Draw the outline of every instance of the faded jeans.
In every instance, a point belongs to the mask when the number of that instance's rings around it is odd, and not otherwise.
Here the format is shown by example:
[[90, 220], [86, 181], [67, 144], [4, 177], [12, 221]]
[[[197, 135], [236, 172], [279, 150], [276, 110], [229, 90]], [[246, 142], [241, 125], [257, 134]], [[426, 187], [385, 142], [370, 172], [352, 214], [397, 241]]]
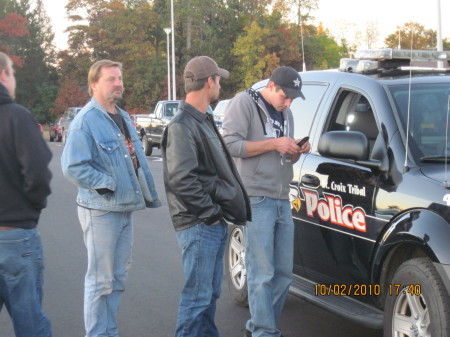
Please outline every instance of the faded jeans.
[[13, 230], [0, 231], [0, 311], [4, 303], [12, 319], [15, 335], [17, 337], [52, 337], [50, 321], [41, 308], [43, 282], [44, 260], [40, 236], [36, 229], [11, 229]]
[[118, 337], [117, 316], [132, 259], [133, 228], [131, 212], [113, 212], [89, 209], [78, 206], [78, 212], [79, 220], [84, 233], [84, 239], [87, 250], [88, 261], [87, 272], [85, 278], [84, 303], [84, 314], [86, 337]]
[[281, 200], [264, 197], [250, 197], [252, 212], [252, 221], [248, 222], [244, 230], [245, 234], [247, 279], [249, 304], [251, 317], [247, 322], [246, 329], [252, 332], [253, 337], [281, 336], [277, 326], [287, 295], [292, 278], [293, 264], [294, 225], [289, 200]]
[[219, 224], [209, 226], [201, 223], [189, 228], [182, 230], [176, 232], [178, 242], [182, 250], [182, 260], [184, 272], [185, 283], [181, 293], [175, 337], [218, 337], [219, 333], [215, 324], [214, 320], [216, 308], [216, 301], [219, 297], [221, 292], [221, 284], [223, 276], [223, 259], [226, 241], [227, 241], [227, 225], [224, 221], [220, 221]]

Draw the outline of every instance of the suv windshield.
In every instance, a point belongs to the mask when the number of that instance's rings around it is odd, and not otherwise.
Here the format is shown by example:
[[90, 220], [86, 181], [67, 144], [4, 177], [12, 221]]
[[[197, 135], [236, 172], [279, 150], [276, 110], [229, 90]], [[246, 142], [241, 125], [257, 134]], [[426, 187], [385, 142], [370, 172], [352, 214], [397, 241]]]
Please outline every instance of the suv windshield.
[[448, 136], [448, 128], [446, 127], [449, 121], [450, 87], [450, 83], [422, 83], [422, 84], [411, 84], [411, 92], [409, 95], [409, 85], [403, 85], [389, 86], [389, 90], [394, 100], [401, 122], [401, 126], [405, 131], [408, 120], [408, 105], [409, 97], [411, 97], [409, 107], [410, 112], [409, 119], [409, 146], [412, 154], [416, 161], [427, 162], [444, 162], [446, 156], [450, 155], [450, 143], [447, 144]]

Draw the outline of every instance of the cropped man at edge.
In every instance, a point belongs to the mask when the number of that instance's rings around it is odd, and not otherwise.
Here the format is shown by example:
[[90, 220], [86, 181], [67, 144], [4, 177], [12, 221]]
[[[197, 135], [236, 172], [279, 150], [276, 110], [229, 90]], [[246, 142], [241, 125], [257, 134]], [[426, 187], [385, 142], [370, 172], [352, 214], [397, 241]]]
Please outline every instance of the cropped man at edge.
[[14, 102], [16, 83], [11, 59], [5, 54], [0, 52], [0, 213], [0, 310], [5, 305], [11, 317], [16, 337], [52, 337], [50, 321], [42, 309], [44, 262], [43, 251], [40, 237], [37, 227], [41, 211], [46, 206], [47, 198], [51, 191], [50, 187], [51, 173], [48, 167], [52, 155], [39, 130], [38, 124], [29, 111], [22, 106]]
[[178, 114], [171, 120], [164, 133], [162, 143], [162, 152], [164, 160], [164, 179], [170, 214], [176, 231], [177, 240], [182, 250], [182, 259], [185, 283], [181, 293], [175, 337], [218, 337], [219, 333], [214, 321], [217, 300], [220, 295], [223, 272], [223, 259], [227, 235], [227, 225], [224, 218], [232, 222], [244, 224], [251, 216], [248, 198], [230, 155], [215, 125], [212, 115], [206, 113], [209, 104], [217, 100], [219, 96], [221, 77], [228, 78], [229, 74], [226, 70], [219, 68], [214, 60], [206, 56], [198, 56], [187, 62], [184, 72], [186, 99], [180, 103]]
[[131, 264], [133, 237], [133, 225], [132, 212], [146, 207], [155, 208], [161, 205], [155, 187], [153, 178], [140, 141], [127, 112], [119, 108], [117, 104], [122, 98], [123, 90], [122, 67], [121, 63], [108, 60], [99, 60], [91, 66], [88, 76], [89, 94], [93, 97], [76, 116], [70, 126], [70, 131], [61, 160], [63, 173], [71, 182], [78, 186], [77, 204], [79, 221], [83, 230], [88, 259], [84, 293], [84, 314], [86, 337], [118, 337], [117, 315]]
[[289, 200], [290, 183], [293, 176], [293, 165], [303, 153], [310, 152], [310, 145], [308, 141], [300, 147], [294, 138], [293, 115], [289, 108], [293, 100], [298, 97], [304, 97], [301, 91], [302, 82], [298, 72], [290, 67], [280, 67], [274, 70], [266, 87], [259, 92], [249, 89], [236, 95], [227, 106], [223, 123], [223, 137], [229, 151], [234, 160], [250, 199], [253, 217], [245, 228], [245, 239], [248, 295], [251, 318], [246, 322], [245, 337], [261, 337], [280, 336], [280, 331], [277, 326], [292, 278], [294, 227]]

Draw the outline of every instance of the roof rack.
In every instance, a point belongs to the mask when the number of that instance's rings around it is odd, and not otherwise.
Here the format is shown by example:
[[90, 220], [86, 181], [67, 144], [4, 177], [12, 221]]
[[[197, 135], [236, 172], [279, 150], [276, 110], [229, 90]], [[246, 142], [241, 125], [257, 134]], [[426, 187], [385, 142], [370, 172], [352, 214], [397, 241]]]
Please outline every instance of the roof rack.
[[[372, 74], [395, 71], [402, 72], [411, 71], [415, 73], [445, 73], [450, 71], [449, 69], [437, 68], [437, 60], [438, 61], [446, 61], [450, 67], [450, 51], [415, 50], [403, 50], [388, 48], [385, 49], [371, 50], [365, 50], [357, 51], [354, 59], [346, 58], [341, 59], [339, 71], [350, 72], [365, 74]], [[436, 67], [420, 66], [415, 66], [426, 61], [436, 63]]]

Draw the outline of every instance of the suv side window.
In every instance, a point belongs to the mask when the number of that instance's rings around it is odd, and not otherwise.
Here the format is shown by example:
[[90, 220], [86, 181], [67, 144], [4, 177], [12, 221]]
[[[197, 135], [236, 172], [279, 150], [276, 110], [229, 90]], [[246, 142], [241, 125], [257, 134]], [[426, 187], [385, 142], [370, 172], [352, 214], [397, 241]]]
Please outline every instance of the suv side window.
[[366, 135], [369, 142], [369, 146], [371, 151], [379, 132], [373, 110], [367, 98], [363, 95], [356, 92], [343, 90], [339, 93], [336, 99], [336, 102], [325, 132], [330, 131], [342, 130], [349, 131], [359, 131]]
[[295, 127], [295, 138], [301, 138], [310, 135], [313, 121], [318, 112], [319, 107], [325, 93], [328, 88], [328, 84], [317, 84], [303, 83], [302, 87], [302, 91], [306, 99], [305, 100], [298, 98], [293, 101], [290, 108], [293, 114]]

